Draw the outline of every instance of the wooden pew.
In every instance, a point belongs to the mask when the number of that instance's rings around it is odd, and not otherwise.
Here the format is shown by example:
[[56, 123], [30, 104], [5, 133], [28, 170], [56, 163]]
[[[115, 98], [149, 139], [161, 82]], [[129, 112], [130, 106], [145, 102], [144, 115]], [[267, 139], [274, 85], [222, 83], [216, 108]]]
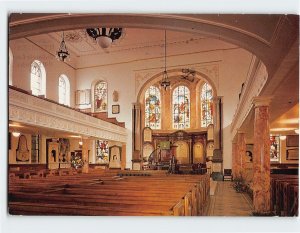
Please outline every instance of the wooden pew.
[[[75, 211], [78, 215], [107, 215], [103, 213], [107, 211], [114, 215], [183, 215], [188, 216], [201, 214], [201, 208], [205, 205], [205, 201], [209, 192], [209, 176], [168, 176], [138, 177], [140, 178], [132, 177], [126, 179], [122, 178], [117, 180], [113, 177], [108, 177], [113, 173], [105, 173], [101, 172], [101, 179], [98, 174], [77, 174], [76, 178], [71, 176], [50, 176], [45, 179], [25, 180], [14, 182], [9, 186], [10, 214], [24, 214], [75, 215]], [[73, 203], [77, 203], [78, 208], [77, 213], [74, 209]], [[32, 203], [31, 199], [38, 200], [39, 203]], [[57, 210], [65, 207], [64, 211]], [[97, 207], [93, 212], [92, 208], [96, 206]], [[44, 210], [41, 204], [45, 204]], [[86, 207], [84, 211], [82, 207]]]
[[274, 211], [276, 215], [283, 216], [298, 216], [298, 212], [296, 208], [294, 208], [294, 206], [298, 206], [298, 195], [297, 191], [294, 190], [298, 190], [299, 184], [299, 180], [298, 175], [273, 174], [271, 176], [271, 211]]

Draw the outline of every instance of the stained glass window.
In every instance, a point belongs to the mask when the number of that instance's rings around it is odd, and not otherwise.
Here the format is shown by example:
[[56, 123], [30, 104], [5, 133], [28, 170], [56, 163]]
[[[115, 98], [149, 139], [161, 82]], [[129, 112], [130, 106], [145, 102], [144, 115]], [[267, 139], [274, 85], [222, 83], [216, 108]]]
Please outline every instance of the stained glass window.
[[145, 93], [145, 125], [146, 127], [150, 127], [152, 129], [160, 129], [161, 127], [161, 107], [160, 92], [158, 88], [154, 86], [150, 86]]
[[173, 128], [176, 129], [183, 129], [190, 128], [190, 93], [189, 89], [185, 86], [178, 86], [178, 87], [174, 89], [172, 98], [173, 112]]
[[95, 86], [94, 93], [94, 111], [97, 112], [106, 112], [107, 110], [107, 83], [103, 81], [99, 81]]
[[33, 95], [41, 95], [42, 93], [42, 74], [40, 66], [40, 62], [36, 61], [34, 61], [31, 65], [31, 90]]
[[109, 152], [108, 141], [96, 140], [96, 163], [109, 163]]
[[270, 136], [270, 161], [275, 162], [279, 162], [279, 158], [280, 152], [279, 148], [280, 146], [280, 137], [278, 136]]
[[209, 84], [205, 83], [202, 88], [201, 93], [201, 127], [207, 127], [208, 125], [213, 123], [213, 103], [212, 99], [213, 97], [212, 88]]

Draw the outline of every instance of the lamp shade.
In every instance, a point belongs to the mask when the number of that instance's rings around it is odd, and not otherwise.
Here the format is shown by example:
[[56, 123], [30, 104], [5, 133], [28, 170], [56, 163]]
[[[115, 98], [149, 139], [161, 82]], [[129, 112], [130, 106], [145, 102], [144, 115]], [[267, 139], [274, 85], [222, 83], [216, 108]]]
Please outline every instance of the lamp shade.
[[101, 48], [106, 48], [110, 47], [111, 43], [112, 43], [112, 39], [109, 37], [105, 36], [101, 36], [97, 38], [97, 42], [98, 44]]
[[19, 137], [20, 136], [20, 132], [14, 132], [16, 131], [12, 132], [12, 135], [15, 137]]

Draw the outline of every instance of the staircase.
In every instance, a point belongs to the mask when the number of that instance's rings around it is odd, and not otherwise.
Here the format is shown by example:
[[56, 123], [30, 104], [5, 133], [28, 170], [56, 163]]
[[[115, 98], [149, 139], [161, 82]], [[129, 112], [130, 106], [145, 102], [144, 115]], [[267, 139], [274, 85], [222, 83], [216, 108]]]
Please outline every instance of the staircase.
[[98, 113], [90, 113], [91, 116], [95, 117], [104, 121], [109, 122], [113, 124], [117, 125], [121, 127], [124, 127], [125, 129], [125, 122], [118, 122], [115, 117], [108, 117], [108, 113], [106, 112], [100, 112]]

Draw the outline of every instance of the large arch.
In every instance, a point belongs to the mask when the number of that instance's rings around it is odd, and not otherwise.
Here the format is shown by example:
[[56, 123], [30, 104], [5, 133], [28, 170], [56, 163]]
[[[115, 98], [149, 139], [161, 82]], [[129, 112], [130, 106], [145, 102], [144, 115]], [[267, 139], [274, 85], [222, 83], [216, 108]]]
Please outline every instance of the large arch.
[[[199, 89], [201, 85], [205, 82], [211, 85], [213, 92], [213, 96], [217, 96], [217, 90], [216, 86], [211, 77], [199, 71], [195, 70], [194, 76], [195, 80], [192, 82], [178, 78], [182, 76], [182, 68], [175, 68], [173, 69], [167, 70], [168, 76], [171, 82], [170, 88], [173, 90], [178, 86], [181, 85], [187, 86], [191, 92], [191, 98], [195, 97], [194, 101], [191, 104], [190, 108], [195, 110], [190, 113], [192, 118], [196, 119], [200, 118], [199, 113], [200, 115], [200, 104]], [[162, 80], [164, 72], [160, 72], [147, 79], [145, 82], [140, 88], [137, 94], [136, 103], [140, 103], [141, 113], [141, 125], [145, 126], [144, 117], [144, 98], [146, 90], [152, 85], [156, 86]], [[164, 117], [162, 118], [161, 125], [162, 126], [161, 130], [171, 129], [173, 127], [170, 123], [172, 119], [172, 104], [171, 91], [170, 94], [170, 98], [166, 99], [169, 101], [163, 105], [167, 105], [170, 107], [162, 108], [161, 113]], [[200, 121], [193, 121], [192, 119], [190, 128], [187, 130], [193, 130], [201, 128], [200, 125]], [[165, 100], [162, 94], [161, 100], [162, 102]], [[163, 92], [163, 89], [160, 90]], [[193, 86], [195, 83], [195, 87]]]
[[[142, 103], [144, 96], [145, 92], [148, 88], [150, 86], [162, 80], [164, 71], [160, 72], [148, 79], [141, 87], [138, 92], [137, 97], [137, 102]], [[210, 77], [205, 74], [195, 70], [195, 78], [200, 79], [198, 80], [203, 80], [211, 85], [213, 90], [214, 96], [217, 96], [217, 90], [216, 86]], [[172, 78], [173, 77], [177, 77], [182, 75], [182, 70], [181, 68], [177, 68], [175, 69], [171, 69], [167, 70], [168, 75], [171, 80]], [[198, 83], [197, 86], [198, 88]]]
[[[254, 23], [252, 15], [218, 14], [156, 14], [76, 14], [11, 14], [10, 19], [10, 39], [15, 39], [29, 36], [57, 31], [94, 27], [103, 26], [114, 26], [132, 28], [153, 28], [167, 30], [174, 30], [193, 33], [197, 33], [223, 40], [241, 47], [256, 55], [261, 60], [265, 63], [269, 74], [272, 74], [278, 63], [288, 51], [297, 37], [299, 29], [297, 15], [256, 15]], [[283, 42], [286, 47], [285, 51], [280, 48]]]

